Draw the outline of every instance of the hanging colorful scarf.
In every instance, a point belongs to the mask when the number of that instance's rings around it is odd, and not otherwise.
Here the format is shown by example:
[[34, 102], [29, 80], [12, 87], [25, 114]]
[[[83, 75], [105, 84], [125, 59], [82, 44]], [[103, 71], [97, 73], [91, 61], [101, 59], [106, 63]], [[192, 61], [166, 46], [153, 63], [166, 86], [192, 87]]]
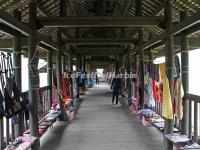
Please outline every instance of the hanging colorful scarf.
[[173, 111], [171, 97], [169, 85], [169, 82], [167, 76], [165, 76], [163, 82], [163, 95], [162, 110], [162, 116], [167, 119], [173, 119]]

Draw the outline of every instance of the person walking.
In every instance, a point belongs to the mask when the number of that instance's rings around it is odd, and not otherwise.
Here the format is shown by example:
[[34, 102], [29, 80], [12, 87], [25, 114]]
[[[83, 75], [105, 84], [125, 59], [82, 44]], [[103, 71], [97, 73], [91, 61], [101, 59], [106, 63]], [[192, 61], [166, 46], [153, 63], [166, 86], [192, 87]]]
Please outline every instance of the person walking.
[[99, 84], [99, 81], [97, 73], [95, 77], [96, 79], [96, 84]]
[[115, 97], [116, 99], [116, 104], [115, 102], [116, 106], [118, 104], [118, 100], [120, 89], [121, 89], [120, 78], [116, 77], [118, 76], [116, 74], [112, 81], [111, 86], [112, 91], [113, 89], [112, 98], [112, 106], [114, 103]]

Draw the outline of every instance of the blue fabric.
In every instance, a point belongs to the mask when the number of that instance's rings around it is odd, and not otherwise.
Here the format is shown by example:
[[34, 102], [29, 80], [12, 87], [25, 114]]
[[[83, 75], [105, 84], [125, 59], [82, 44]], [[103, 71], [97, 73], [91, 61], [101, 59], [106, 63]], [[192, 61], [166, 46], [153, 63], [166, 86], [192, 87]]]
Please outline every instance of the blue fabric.
[[91, 79], [89, 79], [88, 82], [89, 86], [93, 86], [94, 85], [94, 81]]
[[141, 109], [139, 113], [141, 118], [142, 116], [146, 117], [153, 117], [153, 116], [155, 113], [150, 109]]

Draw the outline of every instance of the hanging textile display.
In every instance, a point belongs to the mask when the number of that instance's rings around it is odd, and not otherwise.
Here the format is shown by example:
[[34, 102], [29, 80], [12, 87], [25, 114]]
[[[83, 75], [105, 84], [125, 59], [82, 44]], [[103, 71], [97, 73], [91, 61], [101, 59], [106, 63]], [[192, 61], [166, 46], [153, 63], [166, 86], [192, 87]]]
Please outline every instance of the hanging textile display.
[[76, 79], [73, 78], [72, 80], [73, 84], [73, 99], [77, 94], [77, 89], [76, 91], [77, 87], [77, 83]]
[[148, 74], [145, 78], [145, 88], [144, 103], [149, 107], [154, 107], [155, 105], [155, 101], [153, 95], [152, 80], [152, 79]]
[[162, 87], [161, 83], [158, 82], [154, 80], [152, 81], [153, 95], [153, 96], [155, 100], [155, 101], [160, 102], [162, 101], [163, 96]]
[[175, 113], [176, 117], [180, 120], [182, 120], [183, 116], [183, 110], [182, 99], [184, 95], [184, 93], [181, 80], [180, 78], [176, 81], [174, 93], [175, 105], [176, 103], [175, 107], [176, 105], [175, 111], [176, 109]]
[[165, 63], [161, 63], [163, 64], [159, 64], [159, 71], [160, 77], [159, 81], [162, 82], [164, 79], [166, 75], [166, 72]]
[[4, 109], [5, 103], [4, 102], [4, 98], [0, 89], [0, 118], [3, 117], [5, 110]]
[[65, 101], [70, 98], [70, 79], [68, 78], [64, 75], [62, 77], [62, 87], [61, 85], [62, 91], [62, 97], [63, 101]]
[[162, 116], [167, 119], [173, 119], [173, 111], [171, 97], [169, 85], [169, 82], [167, 76], [165, 76], [163, 82], [163, 94], [162, 109]]
[[158, 83], [159, 81], [159, 65], [157, 64], [152, 64], [151, 68], [150, 72], [151, 70], [150, 74], [153, 80], [157, 81]]
[[0, 105], [1, 111], [1, 116], [3, 115], [7, 117], [8, 118], [10, 118], [19, 113], [24, 109], [23, 101], [21, 97], [21, 93], [18, 88], [17, 85], [15, 78], [13, 74], [12, 59], [10, 54], [7, 54], [1, 53], [0, 58], [1, 58], [0, 71], [1, 72], [0, 77], [1, 85], [0, 83], [1, 92], [3, 93], [0, 93], [1, 101], [1, 107]]

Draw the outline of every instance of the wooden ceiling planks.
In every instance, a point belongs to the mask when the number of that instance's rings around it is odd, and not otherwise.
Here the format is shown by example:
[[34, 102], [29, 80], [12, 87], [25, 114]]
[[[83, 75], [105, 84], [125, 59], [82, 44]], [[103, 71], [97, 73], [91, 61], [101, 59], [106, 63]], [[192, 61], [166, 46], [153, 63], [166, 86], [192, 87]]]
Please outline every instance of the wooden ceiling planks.
[[[200, 1], [198, 0], [177, 0], [173, 2], [173, 21], [175, 22], [179, 22], [180, 20], [180, 11], [186, 10], [188, 11], [188, 15], [190, 16], [194, 13], [200, 11]], [[1, 9], [11, 14], [12, 14], [15, 9], [21, 10], [22, 14], [22, 21], [27, 23], [28, 19], [28, 1], [26, 0], [1, 0], [0, 3], [0, 9]], [[115, 0], [117, 1], [113, 1], [114, 7], [113, 16], [134, 16], [135, 14], [135, 5], [134, 0]], [[87, 0], [67, 0], [68, 4], [66, 9], [67, 11], [67, 16], [87, 16], [88, 14], [88, 9]], [[164, 0], [144, 0], [143, 5], [143, 15], [146, 16], [163, 15], [163, 4]], [[39, 3], [44, 12], [45, 12], [50, 16], [58, 16], [59, 10], [59, 0], [39, 0]], [[149, 34], [153, 34], [157, 35], [161, 34], [164, 31], [158, 27], [152, 26], [145, 28], [145, 40], [147, 40]], [[56, 30], [53, 28], [46, 28], [44, 27], [37, 32], [41, 32], [44, 36], [49, 36], [49, 35], [55, 39], [55, 34]], [[135, 37], [136, 29], [135, 27], [130, 27], [125, 29], [127, 37]], [[75, 37], [75, 29], [73, 28], [63, 28], [67, 31], [71, 34], [72, 34], [72, 37]], [[10, 37], [4, 34], [5, 33], [0, 32], [0, 38], [8, 38]], [[194, 33], [189, 36], [199, 37], [200, 36], [198, 32]], [[39, 12], [39, 16], [42, 16], [42, 12]], [[134, 36], [129, 36], [133, 34], [134, 32]], [[85, 32], [89, 32], [86, 29]], [[116, 28], [116, 33], [118, 33]], [[96, 34], [92, 34], [90, 35], [94, 35]], [[92, 30], [89, 31], [93, 32]]]

